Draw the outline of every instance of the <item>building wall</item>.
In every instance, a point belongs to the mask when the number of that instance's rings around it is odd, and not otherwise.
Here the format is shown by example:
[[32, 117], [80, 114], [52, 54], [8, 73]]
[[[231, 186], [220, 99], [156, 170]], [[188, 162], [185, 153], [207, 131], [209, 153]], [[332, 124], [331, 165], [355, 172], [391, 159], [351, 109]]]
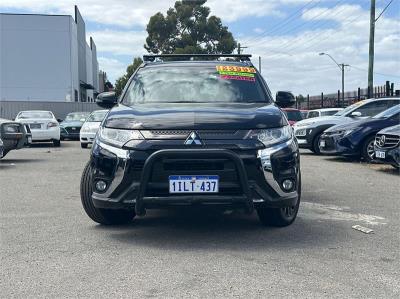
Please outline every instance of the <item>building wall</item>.
[[[70, 16], [50, 15], [0, 14], [0, 106], [2, 101], [29, 101], [76, 102], [93, 100], [98, 91], [99, 86], [98, 79], [98, 72], [97, 51], [94, 42], [90, 37], [90, 47], [86, 41], [86, 34], [85, 23], [77, 7], [75, 7], [75, 19]], [[89, 89], [92, 85], [96, 90]]]
[[71, 41], [70, 24], [73, 17], [67, 16], [21, 15], [5, 14], [0, 14], [0, 42], [1, 46], [0, 59], [0, 100], [35, 101], [67, 101], [71, 96], [72, 82], [71, 77]]

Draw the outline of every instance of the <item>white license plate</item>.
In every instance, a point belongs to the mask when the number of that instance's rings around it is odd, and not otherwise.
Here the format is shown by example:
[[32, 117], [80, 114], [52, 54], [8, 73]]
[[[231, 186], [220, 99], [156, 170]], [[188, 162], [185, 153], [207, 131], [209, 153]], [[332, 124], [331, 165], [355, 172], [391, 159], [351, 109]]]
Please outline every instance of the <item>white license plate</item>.
[[319, 145], [321, 147], [325, 147], [326, 145], [326, 144], [325, 140], [320, 140]]
[[375, 154], [377, 158], [381, 158], [384, 159], [385, 157], [385, 152], [380, 151], [376, 151]]
[[30, 129], [41, 129], [41, 124], [30, 124], [29, 127], [30, 125]]
[[301, 137], [306, 136], [306, 129], [301, 129], [296, 131], [295, 132], [295, 136], [299, 136]]
[[30, 136], [28, 136], [28, 142], [29, 144], [32, 143], [32, 137]]
[[219, 176], [215, 175], [205, 176], [193, 176], [187, 175], [189, 176], [169, 176], [169, 192], [172, 193], [218, 193], [219, 187]]

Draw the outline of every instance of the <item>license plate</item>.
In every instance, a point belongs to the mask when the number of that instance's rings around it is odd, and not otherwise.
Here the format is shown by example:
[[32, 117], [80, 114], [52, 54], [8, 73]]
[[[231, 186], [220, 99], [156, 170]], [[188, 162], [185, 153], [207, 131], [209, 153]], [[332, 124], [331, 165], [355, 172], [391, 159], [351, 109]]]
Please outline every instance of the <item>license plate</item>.
[[219, 187], [219, 176], [215, 175], [209, 176], [169, 176], [169, 192], [172, 193], [218, 193]]
[[41, 124], [31, 124], [29, 125], [31, 129], [41, 129]]
[[301, 129], [296, 131], [295, 132], [295, 136], [306, 136], [306, 129]]
[[28, 136], [28, 142], [29, 144], [32, 143], [32, 137], [30, 136]]
[[385, 157], [385, 152], [380, 151], [376, 151], [375, 154], [377, 158], [381, 158], [384, 159]]
[[325, 147], [326, 145], [326, 144], [325, 140], [320, 140], [319, 145], [321, 147]]

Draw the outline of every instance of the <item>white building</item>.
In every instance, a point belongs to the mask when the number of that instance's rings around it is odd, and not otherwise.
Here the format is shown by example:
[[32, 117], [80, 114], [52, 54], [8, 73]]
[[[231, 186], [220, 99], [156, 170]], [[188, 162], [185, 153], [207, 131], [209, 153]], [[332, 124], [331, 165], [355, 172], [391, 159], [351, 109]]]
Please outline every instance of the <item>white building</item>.
[[86, 39], [85, 23], [77, 7], [75, 5], [75, 18], [68, 15], [13, 14], [4, 13], [0, 14], [0, 101], [57, 102], [92, 102], [95, 94], [99, 92], [99, 74], [96, 46], [91, 37], [89, 46]]

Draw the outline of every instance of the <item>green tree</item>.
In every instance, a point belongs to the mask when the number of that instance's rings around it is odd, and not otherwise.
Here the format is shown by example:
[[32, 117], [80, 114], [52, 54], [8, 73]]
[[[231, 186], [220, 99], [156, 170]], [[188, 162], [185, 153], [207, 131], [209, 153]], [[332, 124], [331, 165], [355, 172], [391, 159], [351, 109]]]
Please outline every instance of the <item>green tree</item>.
[[176, 1], [174, 7], [169, 9], [165, 16], [160, 12], [151, 17], [147, 26], [148, 37], [146, 39], [145, 49], [150, 53], [157, 54], [183, 54], [204, 53], [209, 54], [232, 53], [237, 45], [232, 33], [228, 31], [227, 27], [222, 25], [221, 19], [215, 16], [209, 16], [210, 12], [209, 8], [205, 6], [206, 0], [183, 0], [181, 1]]
[[133, 63], [128, 66], [126, 70], [126, 74], [116, 80], [115, 87], [115, 91], [117, 95], [120, 95], [129, 79], [135, 71], [143, 62], [143, 61], [140, 57], [136, 57], [135, 59], [134, 57]]

